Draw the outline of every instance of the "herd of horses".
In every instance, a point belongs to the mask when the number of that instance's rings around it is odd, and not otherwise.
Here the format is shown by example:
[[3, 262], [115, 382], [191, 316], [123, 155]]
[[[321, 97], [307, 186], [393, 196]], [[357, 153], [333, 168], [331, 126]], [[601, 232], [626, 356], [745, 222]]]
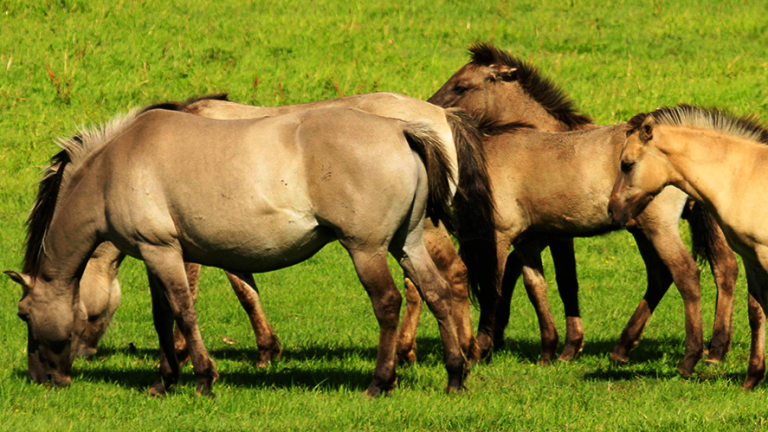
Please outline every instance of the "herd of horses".
[[[764, 222], [767, 174], [759, 170], [768, 162], [768, 129], [752, 118], [740, 118], [718, 110], [682, 105], [639, 114], [621, 125], [599, 126], [577, 111], [565, 94], [530, 65], [487, 43], [470, 47], [471, 58], [427, 102], [391, 93], [367, 94], [292, 106], [258, 107], [228, 101], [225, 94], [148, 106], [64, 140], [44, 174], [28, 224], [23, 272], [5, 271], [24, 290], [17, 312], [28, 328], [28, 369], [33, 380], [68, 386], [74, 357], [93, 355], [121, 299], [117, 271], [126, 254], [144, 261], [148, 272], [155, 328], [160, 341], [160, 376], [147, 391], [162, 396], [180, 379], [180, 363], [191, 358], [199, 394], [209, 393], [218, 374], [202, 340], [195, 311], [200, 265], [223, 268], [257, 335], [260, 367], [279, 358], [283, 349], [264, 312], [252, 274], [287, 267], [307, 259], [335, 239], [349, 252], [358, 276], [372, 302], [380, 330], [376, 368], [366, 394], [376, 396], [397, 386], [396, 363], [412, 363], [416, 357], [415, 336], [423, 300], [438, 320], [450, 392], [463, 389], [470, 363], [483, 359], [503, 344], [513, 290], [521, 274], [541, 330], [541, 365], [555, 361], [559, 338], [548, 302], [541, 253], [549, 245], [568, 325], [560, 361], [570, 361], [582, 351], [584, 336], [580, 314], [573, 239], [626, 228], [633, 235], [647, 268], [647, 291], [610, 355], [613, 362], [627, 362], [656, 306], [674, 281], [684, 300], [686, 324], [685, 354], [678, 370], [687, 377], [704, 355], [698, 257], [709, 261], [718, 290], [715, 325], [705, 361], [722, 362], [731, 347], [733, 299], [738, 267], [734, 251], [742, 256], [747, 273], [752, 344], [745, 388], [754, 388], [765, 376], [765, 312], [768, 307], [768, 226]], [[402, 298], [386, 261], [390, 252], [404, 270], [406, 310], [398, 326]], [[692, 228], [693, 254], [689, 253], [679, 234], [679, 219], [686, 218]], [[476, 299], [481, 312], [476, 337], [470, 319], [470, 298]], [[459, 241], [458, 253], [448, 233]]]

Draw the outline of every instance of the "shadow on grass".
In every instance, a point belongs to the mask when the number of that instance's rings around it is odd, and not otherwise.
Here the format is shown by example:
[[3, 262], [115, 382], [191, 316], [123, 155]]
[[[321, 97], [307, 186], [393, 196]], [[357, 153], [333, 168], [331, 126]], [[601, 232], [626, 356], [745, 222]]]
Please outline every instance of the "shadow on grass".
[[[673, 339], [658, 340], [654, 339], [643, 339], [637, 348], [629, 352], [630, 364], [656, 361], [666, 357], [674, 360], [681, 361], [684, 354], [681, 341]], [[504, 345], [495, 351], [495, 355], [506, 353], [516, 355], [534, 363], [538, 361], [541, 351], [541, 345], [539, 340], [518, 340], [507, 338]], [[601, 340], [585, 340], [583, 351], [576, 360], [588, 357], [607, 358], [615, 347], [617, 341], [610, 339]], [[562, 340], [556, 355], [562, 352], [563, 347]]]
[[[308, 345], [299, 347], [289, 347], [284, 350], [282, 363], [265, 369], [234, 370], [222, 373], [218, 384], [261, 389], [278, 388], [311, 390], [318, 389], [334, 391], [342, 387], [354, 391], [364, 391], [373, 376], [373, 367], [346, 367], [344, 360], [364, 360], [372, 364], [376, 361], [377, 347], [357, 347]], [[143, 392], [158, 376], [156, 368], [143, 366], [138, 364], [118, 369], [99, 365], [101, 360], [117, 354], [140, 359], [158, 360], [158, 350], [151, 348], [126, 347], [103, 347], [88, 363], [88, 367], [75, 369], [72, 376], [75, 381], [82, 380], [116, 384]], [[638, 370], [631, 366], [659, 360], [666, 357], [673, 363], [683, 359], [680, 340], [663, 340], [645, 339], [630, 355], [630, 368], [624, 368], [620, 366], [588, 372], [583, 375], [584, 380], [621, 381], [645, 378], [668, 380], [679, 376], [673, 369], [667, 373], [657, 370]], [[541, 348], [539, 340], [508, 340], [503, 347], [496, 351], [495, 356], [510, 354], [532, 363], [538, 360]], [[417, 363], [429, 366], [441, 366], [443, 361], [442, 340], [432, 337], [419, 337], [417, 341]], [[242, 347], [234, 345], [212, 349], [210, 354], [214, 360], [227, 360], [255, 365], [258, 358], [258, 350], [254, 347]], [[580, 358], [591, 357], [607, 358], [616, 343], [612, 340], [585, 341], [584, 350]], [[743, 380], [743, 375], [738, 373], [708, 373], [702, 363], [691, 380], [698, 382], [726, 380], [737, 385]], [[338, 366], [317, 365], [310, 368], [294, 367], [288, 362], [308, 362], [343, 360]], [[186, 366], [182, 373], [182, 382], [188, 385], [194, 385], [194, 375], [190, 366]], [[26, 369], [19, 368], [14, 372], [18, 377], [29, 378]]]

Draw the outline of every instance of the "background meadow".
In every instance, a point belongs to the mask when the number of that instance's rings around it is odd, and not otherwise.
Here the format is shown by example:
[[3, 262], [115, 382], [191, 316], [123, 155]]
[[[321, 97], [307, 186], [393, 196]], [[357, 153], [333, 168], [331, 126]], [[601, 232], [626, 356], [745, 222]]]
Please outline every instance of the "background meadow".
[[[580, 109], [604, 124], [622, 122], [638, 112], [682, 102], [720, 107], [768, 120], [768, 3], [736, 1], [469, 1], [208, 1], [0, 0], [0, 269], [21, 269], [25, 222], [43, 166], [57, 150], [53, 139], [137, 106], [217, 92], [229, 92], [231, 100], [262, 105], [292, 104], [372, 91], [394, 91], [426, 100], [467, 60], [466, 46], [477, 41], [489, 41], [532, 63], [569, 93]], [[21, 290], [5, 277], [0, 285], [0, 429], [49, 429], [322, 430], [585, 429], [590, 430], [765, 429], [767, 385], [749, 394], [738, 389], [746, 371], [749, 343], [743, 270], [737, 288], [733, 349], [724, 364], [710, 368], [701, 363], [689, 380], [674, 371], [683, 354], [684, 324], [681, 296], [671, 287], [626, 367], [610, 367], [607, 356], [645, 290], [645, 270], [631, 236], [622, 232], [576, 242], [586, 342], [583, 355], [574, 362], [546, 368], [534, 365], [540, 349], [536, 318], [521, 286], [514, 295], [507, 345], [488, 363], [475, 366], [467, 383], [469, 394], [445, 396], [446, 375], [435, 321], [425, 310], [418, 338], [418, 361], [412, 368], [399, 368], [399, 386], [390, 397], [372, 401], [362, 397], [376, 363], [377, 325], [369, 302], [342, 247], [333, 243], [304, 264], [257, 277], [267, 313], [285, 348], [282, 361], [266, 369], [255, 369], [256, 347], [249, 323], [220, 269], [203, 269], [198, 307], [203, 336], [222, 376], [215, 386], [216, 399], [196, 398], [191, 368], [185, 368], [182, 385], [167, 399], [150, 399], [142, 393], [156, 376], [157, 340], [151, 321], [150, 297], [143, 265], [129, 258], [121, 269], [122, 303], [95, 359], [75, 361], [72, 388], [58, 390], [31, 383], [26, 374], [26, 329], [15, 313]], [[706, 341], [711, 333], [716, 295], [710, 271], [705, 268], [701, 276]], [[565, 323], [549, 255], [545, 254], [551, 301], [562, 337]], [[396, 280], [403, 278], [392, 261]]]

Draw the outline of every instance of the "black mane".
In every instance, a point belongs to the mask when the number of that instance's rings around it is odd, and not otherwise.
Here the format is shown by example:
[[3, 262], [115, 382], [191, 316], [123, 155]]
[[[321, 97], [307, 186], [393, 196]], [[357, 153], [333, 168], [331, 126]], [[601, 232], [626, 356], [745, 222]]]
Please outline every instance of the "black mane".
[[648, 116], [653, 116], [655, 122], [659, 124], [687, 126], [698, 126], [755, 139], [764, 144], [768, 144], [768, 130], [755, 116], [741, 117], [718, 108], [709, 108], [683, 104], [673, 107], [663, 107], [651, 112], [637, 114], [627, 122], [628, 127], [627, 136], [637, 131]]
[[517, 83], [551, 115], [557, 120], [572, 129], [592, 123], [592, 119], [578, 112], [573, 103], [564, 92], [548, 79], [540, 75], [539, 71], [533, 66], [488, 43], [479, 43], [470, 47], [471, 60], [470, 64], [481, 66], [489, 66], [493, 64], [501, 64], [517, 69]]

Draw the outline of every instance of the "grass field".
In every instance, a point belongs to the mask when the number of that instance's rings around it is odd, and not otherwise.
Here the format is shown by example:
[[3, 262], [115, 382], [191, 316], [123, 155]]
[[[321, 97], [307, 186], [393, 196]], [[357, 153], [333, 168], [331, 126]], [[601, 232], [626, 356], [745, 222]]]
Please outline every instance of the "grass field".
[[[535, 64], [569, 93], [581, 109], [603, 124], [622, 121], [636, 113], [679, 102], [721, 106], [741, 114], [754, 113], [768, 120], [768, 2], [544, 0], [482, 2], [433, 0], [389, 1], [164, 1], [0, 0], [0, 269], [21, 269], [24, 225], [42, 168], [55, 150], [54, 137], [71, 134], [78, 125], [101, 122], [134, 106], [226, 90], [235, 101], [267, 105], [289, 104], [379, 90], [394, 91], [426, 99], [467, 60], [466, 46], [475, 41], [490, 41]], [[683, 352], [684, 324], [681, 296], [673, 288], [657, 310], [628, 366], [611, 368], [607, 356], [645, 289], [645, 269], [631, 237], [625, 232], [576, 241], [586, 342], [583, 355], [573, 363], [544, 368], [535, 365], [540, 346], [534, 311], [520, 287], [514, 299], [507, 346], [488, 363], [473, 367], [468, 394], [445, 396], [446, 377], [435, 319], [423, 313], [417, 364], [399, 371], [399, 386], [388, 399], [368, 400], [360, 395], [368, 384], [375, 364], [377, 325], [369, 302], [342, 247], [333, 243], [302, 265], [257, 277], [267, 312], [285, 347], [284, 360], [264, 370], [255, 369], [256, 348], [248, 321], [220, 270], [204, 269], [198, 306], [203, 335], [222, 376], [215, 386], [216, 399], [196, 398], [191, 368], [185, 368], [182, 385], [168, 399], [150, 399], [142, 393], [156, 376], [157, 340], [151, 321], [150, 296], [142, 264], [128, 259], [120, 271], [124, 299], [94, 361], [76, 360], [71, 388], [56, 390], [32, 383], [26, 375], [26, 329], [15, 315], [20, 289], [6, 278], [0, 284], [0, 430], [33, 429], [310, 430], [509, 430], [764, 430], [767, 426], [766, 384], [749, 394], [738, 389], [746, 371], [749, 343], [743, 270], [738, 282], [733, 350], [724, 364], [710, 368], [701, 363], [689, 380], [674, 372]], [[711, 274], [705, 269], [702, 280], [706, 340], [711, 334], [715, 296]], [[565, 324], [548, 255], [545, 267], [551, 282], [550, 296], [561, 334]], [[392, 262], [397, 281], [402, 275]]]

